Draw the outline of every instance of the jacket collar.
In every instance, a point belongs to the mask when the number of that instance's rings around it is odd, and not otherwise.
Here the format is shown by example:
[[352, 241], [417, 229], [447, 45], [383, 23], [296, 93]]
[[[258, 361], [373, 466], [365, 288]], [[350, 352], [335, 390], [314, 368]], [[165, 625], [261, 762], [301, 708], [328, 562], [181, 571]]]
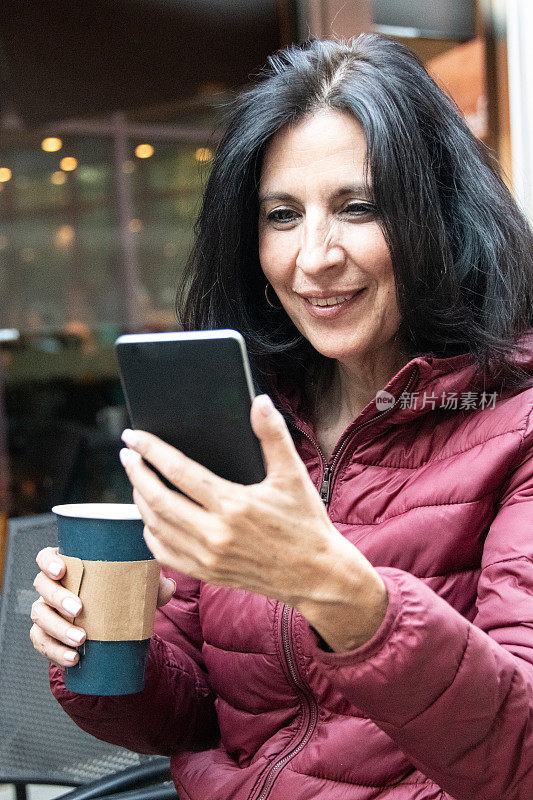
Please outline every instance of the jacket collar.
[[[368, 403], [352, 425], [360, 426], [375, 417], [377, 422], [384, 417], [384, 424], [403, 424], [438, 409], [446, 409], [451, 413], [492, 407], [499, 397], [509, 393], [495, 383], [487, 381], [478, 370], [471, 354], [463, 354], [441, 359], [429, 353], [414, 357], [398, 371], [372, 401]], [[301, 392], [295, 387], [290, 388], [279, 385], [278, 390], [278, 400], [283, 409], [300, 429], [311, 435], [314, 431], [304, 415]], [[518, 338], [512, 360], [533, 377], [533, 327]]]

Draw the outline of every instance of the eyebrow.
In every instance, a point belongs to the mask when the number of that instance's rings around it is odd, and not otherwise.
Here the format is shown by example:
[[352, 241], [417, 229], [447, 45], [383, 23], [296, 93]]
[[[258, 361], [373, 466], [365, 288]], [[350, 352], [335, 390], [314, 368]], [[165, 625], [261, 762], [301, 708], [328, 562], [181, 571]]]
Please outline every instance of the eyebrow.
[[[372, 199], [372, 188], [365, 184], [355, 184], [353, 185], [347, 185], [340, 188], [335, 192], [332, 199], [338, 199], [348, 195], [354, 194], [364, 196], [368, 199]], [[274, 201], [290, 202], [297, 199], [291, 194], [283, 192], [270, 192], [259, 196], [259, 204], [261, 205], [267, 202]]]

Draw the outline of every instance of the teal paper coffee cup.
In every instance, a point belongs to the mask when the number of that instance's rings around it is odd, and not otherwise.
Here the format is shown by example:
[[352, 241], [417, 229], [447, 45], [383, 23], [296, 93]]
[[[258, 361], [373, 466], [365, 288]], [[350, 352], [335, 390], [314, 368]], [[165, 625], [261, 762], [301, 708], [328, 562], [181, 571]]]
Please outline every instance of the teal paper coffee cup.
[[139, 692], [144, 688], [145, 670], [157, 599], [159, 568], [143, 539], [144, 524], [136, 506], [132, 504], [85, 503], [55, 506], [52, 510], [57, 517], [59, 550], [67, 564], [67, 572], [61, 583], [79, 596], [84, 607], [73, 622], [86, 630], [86, 641], [77, 648], [79, 659], [77, 664], [65, 670], [65, 686], [73, 692], [92, 695], [118, 695]]

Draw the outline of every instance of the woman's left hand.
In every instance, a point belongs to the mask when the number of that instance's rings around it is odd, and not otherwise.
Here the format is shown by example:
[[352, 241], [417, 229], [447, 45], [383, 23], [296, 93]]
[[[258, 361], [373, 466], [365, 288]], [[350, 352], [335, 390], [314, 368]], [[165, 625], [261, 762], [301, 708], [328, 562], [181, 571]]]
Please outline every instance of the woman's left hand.
[[[121, 459], [134, 489], [134, 499], [145, 523], [145, 540], [155, 558], [162, 564], [211, 584], [259, 593], [298, 608], [333, 648], [348, 649], [328, 627], [325, 619], [338, 603], [346, 605], [347, 590], [358, 607], [348, 614], [360, 617], [355, 627], [365, 627], [365, 614], [361, 615], [361, 604], [369, 606], [372, 630], [359, 631], [367, 641], [384, 617], [386, 590], [379, 575], [361, 553], [334, 528], [299, 456], [284, 421], [266, 395], [255, 398], [251, 414], [252, 427], [261, 442], [268, 475], [261, 483], [245, 486], [223, 479], [151, 434], [141, 431], [124, 431], [123, 438], [129, 449], [121, 450]], [[173, 492], [143, 462], [143, 457], [184, 494]]]

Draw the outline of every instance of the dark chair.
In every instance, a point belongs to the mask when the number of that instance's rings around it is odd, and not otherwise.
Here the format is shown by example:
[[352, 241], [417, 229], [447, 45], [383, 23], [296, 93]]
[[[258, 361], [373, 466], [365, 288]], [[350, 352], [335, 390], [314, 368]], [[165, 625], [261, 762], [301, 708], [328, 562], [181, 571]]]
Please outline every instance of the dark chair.
[[[0, 599], [0, 783], [16, 784], [17, 800], [25, 800], [27, 784], [48, 784], [83, 787], [66, 795], [72, 800], [87, 800], [112, 794], [116, 800], [128, 789], [126, 796], [131, 800], [161, 800], [178, 797], [171, 783], [168, 758], [141, 755], [100, 741], [78, 728], [57, 703], [49, 688], [47, 663], [35, 650], [29, 638], [31, 605], [38, 595], [32, 584], [37, 571], [35, 556], [44, 546], [57, 546], [57, 531], [54, 515], [48, 514], [35, 517], [15, 519], [10, 522], [3, 589]], [[164, 781], [162, 786], [141, 788], [156, 781]]]
[[85, 477], [86, 446], [90, 428], [75, 422], [56, 420], [29, 424], [26, 419], [22, 420], [15, 417], [10, 422], [9, 436], [11, 452], [11, 468], [13, 489], [12, 506], [17, 509], [17, 513], [30, 514], [47, 510], [56, 504], [70, 502], [76, 494], [76, 487], [83, 484]]

